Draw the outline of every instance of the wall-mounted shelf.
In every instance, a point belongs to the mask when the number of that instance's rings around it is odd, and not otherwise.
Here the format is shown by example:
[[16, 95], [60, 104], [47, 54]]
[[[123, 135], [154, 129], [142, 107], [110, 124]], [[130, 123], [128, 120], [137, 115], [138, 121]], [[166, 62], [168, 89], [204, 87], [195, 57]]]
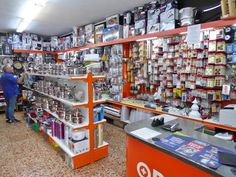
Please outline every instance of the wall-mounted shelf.
[[64, 120], [65, 119], [60, 119], [56, 113], [54, 113], [47, 109], [44, 109], [44, 111], [48, 112], [48, 113], [60, 121], [66, 125], [70, 127], [74, 130], [77, 130], [83, 128], [88, 128], [88, 122], [85, 122], [81, 124], [77, 125], [71, 123]]
[[43, 74], [33, 73], [29, 73], [29, 75], [35, 76], [46, 77], [57, 78], [61, 79], [74, 80], [86, 80], [87, 78], [87, 74], [80, 76], [71, 76], [61, 75], [57, 75]]
[[[57, 75], [43, 74], [33, 73], [29, 73], [29, 75], [33, 76], [46, 77], [55, 78], [62, 79], [73, 80], [77, 81], [81, 80], [85, 82], [87, 82], [87, 74], [86, 74], [79, 76], [73, 76], [61, 75]], [[93, 76], [93, 82], [99, 80], [105, 79], [107, 77], [104, 75], [96, 75], [98, 76]]]
[[55, 55], [58, 53], [56, 52], [48, 51], [34, 50], [30, 50], [18, 49], [14, 49], [14, 53], [36, 53], [47, 54], [51, 54]]
[[[229, 125], [225, 125], [221, 124], [218, 122], [211, 119], [201, 120], [203, 119], [197, 119], [180, 115], [172, 114], [157, 109], [156, 110], [147, 108], [146, 109], [143, 105], [131, 104], [123, 102], [118, 102], [110, 100], [107, 100], [108, 103], [117, 104], [115, 105], [125, 106], [136, 109], [142, 110], [144, 111], [153, 113], [158, 114], [166, 114], [174, 116], [180, 118], [190, 120], [201, 123], [205, 125], [214, 126], [212, 127], [220, 128], [222, 129], [236, 132], [236, 127], [233, 127]], [[128, 123], [130, 122], [126, 121], [124, 121]]]
[[[73, 48], [65, 50], [59, 51], [57, 51], [57, 53], [61, 53], [65, 52], [81, 50], [94, 48], [99, 47], [112, 45], [117, 44], [122, 44], [132, 42], [139, 40], [144, 40], [150, 38], [163, 37], [178, 34], [183, 33], [181, 34], [187, 33], [187, 27], [179, 27], [181, 28], [176, 28], [176, 29], [152, 33], [143, 35], [130, 37], [128, 38], [124, 38], [107, 42], [100, 43], [96, 44], [94, 44], [78, 47]], [[201, 29], [212, 28], [222, 27], [225, 26], [234, 25], [236, 22], [236, 18], [232, 18], [234, 19], [229, 19], [219, 20], [211, 22], [203, 23], [201, 25]]]

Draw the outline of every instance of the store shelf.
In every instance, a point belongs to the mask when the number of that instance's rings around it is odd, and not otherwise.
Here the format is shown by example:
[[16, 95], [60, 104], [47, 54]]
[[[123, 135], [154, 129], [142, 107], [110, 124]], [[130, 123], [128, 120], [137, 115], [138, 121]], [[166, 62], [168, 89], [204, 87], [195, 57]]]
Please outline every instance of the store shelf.
[[[178, 28], [171, 30], [164, 31], [152, 33], [143, 35], [130, 37], [128, 38], [124, 38], [107, 42], [106, 42], [95, 44], [88, 45], [80, 47], [73, 48], [65, 50], [57, 51], [57, 53], [61, 53], [65, 52], [81, 50], [94, 48], [99, 47], [112, 45], [116, 44], [120, 44], [132, 42], [139, 40], [143, 40], [152, 38], [163, 37], [178, 34], [183, 33], [181, 34], [187, 33], [187, 27], [182, 27]], [[236, 18], [231, 18], [233, 19], [227, 19], [219, 20], [211, 22], [203, 23], [201, 25], [201, 29], [214, 28], [227, 26], [232, 25], [236, 24], [235, 23]]]
[[64, 142], [64, 141], [59, 139], [56, 137], [52, 136], [50, 132], [48, 131], [47, 133], [50, 138], [56, 143], [58, 144], [63, 151], [71, 157], [75, 157], [77, 155], [75, 154], [74, 154]]
[[108, 103], [110, 103], [122, 106], [126, 106], [132, 108], [141, 110], [154, 113], [157, 114], [166, 114], [180, 118], [197, 122], [201, 123], [205, 125], [213, 126], [217, 128], [221, 128], [222, 129], [236, 132], [236, 127], [232, 127], [234, 126], [220, 124], [219, 122], [214, 121], [211, 119], [203, 120], [180, 115], [172, 114], [156, 109], [155, 110], [153, 109], [145, 108], [144, 106], [140, 105], [126, 103], [120, 102], [116, 102], [111, 100], [107, 100]]
[[105, 146], [108, 146], [110, 144], [104, 141], [102, 142], [104, 143], [96, 148], [95, 149], [101, 148]]
[[5, 100], [5, 98], [0, 98], [0, 102], [1, 101]]
[[107, 99], [103, 99], [94, 101], [93, 102], [94, 105], [106, 103], [107, 101]]
[[4, 91], [0, 91], [0, 94], [4, 93], [2, 92]]
[[104, 113], [104, 117], [114, 120], [116, 120], [120, 121], [120, 117], [115, 116], [107, 113], [105, 111]]
[[82, 128], [84, 128], [88, 127], [88, 121], [86, 124], [86, 122], [79, 125], [75, 125], [71, 123], [64, 120], [65, 119], [60, 119], [56, 113], [54, 113], [47, 109], [44, 109], [44, 110], [60, 121], [66, 125], [70, 127], [74, 130]]
[[37, 119], [35, 118], [33, 118], [29, 115], [31, 114], [27, 114], [28, 118], [29, 118], [36, 123], [37, 123]]
[[82, 103], [74, 102], [70, 101], [55, 97], [56, 96], [49, 95], [44, 93], [30, 88], [26, 86], [23, 86], [26, 88], [30, 90], [34, 91], [43, 95], [51, 98], [67, 105], [72, 106], [75, 108], [78, 107], [82, 106], [86, 106], [89, 104], [86, 102], [80, 102]]
[[[79, 76], [73, 76], [61, 75], [57, 75], [43, 74], [33, 73], [29, 73], [29, 75], [34, 76], [46, 77], [57, 78], [61, 79], [74, 80], [81, 80], [86, 81], [87, 77], [87, 74], [86, 74]], [[93, 76], [93, 81], [102, 80], [100, 79], [104, 79], [107, 77], [103, 75], [99, 75], [97, 76]]]
[[47, 51], [33, 50], [27, 50], [21, 49], [23, 50], [19, 49], [14, 49], [14, 53], [34, 53], [49, 54], [55, 54], [53, 55], [57, 54], [57, 52]]
[[87, 79], [87, 74], [86, 74], [82, 76], [71, 76], [61, 75], [57, 75], [43, 74], [33, 73], [29, 73], [29, 75], [34, 76], [48, 77], [55, 78], [63, 79], [74, 80], [83, 80]]
[[103, 120], [95, 122], [94, 121], [94, 125], [103, 124], [101, 123], [106, 123], [107, 122], [106, 119], [103, 119]]

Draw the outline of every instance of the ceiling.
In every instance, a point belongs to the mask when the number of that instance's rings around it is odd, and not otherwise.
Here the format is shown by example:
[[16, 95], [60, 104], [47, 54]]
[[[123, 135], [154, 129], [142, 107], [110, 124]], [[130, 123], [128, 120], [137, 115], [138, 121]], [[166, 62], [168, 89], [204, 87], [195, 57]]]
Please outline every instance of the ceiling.
[[[27, 32], [50, 36], [53, 35], [59, 35], [67, 33], [72, 31], [72, 26], [81, 26], [87, 24], [96, 22], [114, 14], [120, 13], [151, 1], [152, 0], [48, 0], [47, 4], [36, 18], [31, 22], [26, 31]], [[0, 32], [8, 32], [13, 31], [15, 32], [22, 18], [22, 12], [24, 8], [24, 4], [30, 0], [0, 0]]]

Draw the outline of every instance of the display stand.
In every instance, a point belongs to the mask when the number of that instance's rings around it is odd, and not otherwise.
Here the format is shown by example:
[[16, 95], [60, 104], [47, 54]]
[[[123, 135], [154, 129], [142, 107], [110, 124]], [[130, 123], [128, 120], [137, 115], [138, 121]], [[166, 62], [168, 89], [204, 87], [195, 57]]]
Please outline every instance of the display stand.
[[[78, 155], [74, 154], [64, 142], [64, 141], [57, 138], [51, 135], [50, 130], [48, 133], [47, 131], [49, 141], [54, 142], [59, 145], [62, 150], [71, 158], [71, 165], [73, 169], [75, 169], [94, 162], [98, 160], [108, 156], [108, 144], [104, 140], [102, 145], [95, 148], [94, 143], [94, 129], [100, 124], [106, 123], [106, 119], [98, 122], [94, 122], [93, 107], [97, 104], [99, 104], [103, 101], [93, 101], [93, 82], [97, 80], [97, 79], [101, 79], [101, 77], [94, 76], [90, 73], [86, 75], [88, 77], [83, 77], [83, 82], [86, 82], [88, 85], [87, 90], [88, 100], [86, 104], [80, 104], [80, 105], [76, 103], [72, 104], [68, 104], [68, 102], [58, 98], [54, 98], [54, 96], [49, 95], [37, 91], [36, 92], [43, 95], [57, 100], [70, 106], [71, 107], [82, 107], [82, 106], [88, 109], [88, 122], [85, 124], [80, 125], [76, 126], [62, 120], [58, 118], [58, 116], [48, 110], [43, 110], [45, 111], [53, 116], [53, 117], [62, 122], [74, 130], [85, 129], [89, 130], [89, 147], [90, 147], [89, 151]], [[32, 91], [36, 90], [31, 89]], [[29, 89], [31, 88], [25, 87]]]

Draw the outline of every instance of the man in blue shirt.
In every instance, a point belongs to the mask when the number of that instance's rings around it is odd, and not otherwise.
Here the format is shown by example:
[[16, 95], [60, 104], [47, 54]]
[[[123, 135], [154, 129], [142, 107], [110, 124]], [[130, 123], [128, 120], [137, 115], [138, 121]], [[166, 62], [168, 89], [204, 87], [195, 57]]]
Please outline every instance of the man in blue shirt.
[[4, 74], [2, 76], [0, 81], [2, 86], [3, 92], [6, 102], [7, 106], [6, 107], [6, 122], [10, 123], [17, 122], [21, 122], [14, 117], [14, 111], [16, 103], [17, 95], [19, 94], [18, 85], [22, 83], [24, 79], [25, 75], [24, 73], [18, 80], [17, 78], [14, 74], [13, 67], [9, 66], [11, 65], [7, 65], [3, 67]]

